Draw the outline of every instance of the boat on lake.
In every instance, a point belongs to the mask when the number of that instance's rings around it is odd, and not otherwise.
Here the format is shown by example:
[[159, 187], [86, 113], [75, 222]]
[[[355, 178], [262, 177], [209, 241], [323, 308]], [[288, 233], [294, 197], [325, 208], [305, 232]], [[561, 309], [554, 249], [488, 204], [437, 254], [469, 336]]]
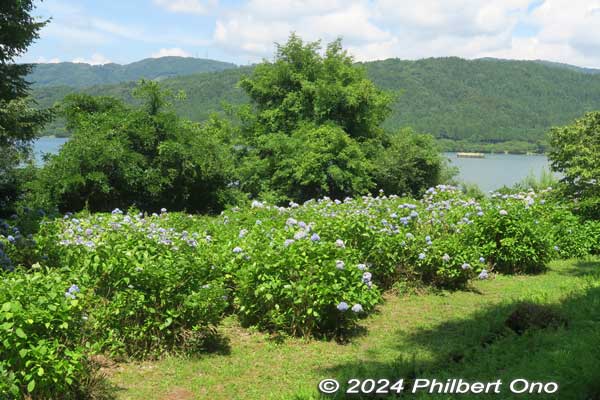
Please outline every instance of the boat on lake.
[[456, 155], [459, 158], [485, 158], [485, 154], [484, 153], [470, 152], [457, 152]]

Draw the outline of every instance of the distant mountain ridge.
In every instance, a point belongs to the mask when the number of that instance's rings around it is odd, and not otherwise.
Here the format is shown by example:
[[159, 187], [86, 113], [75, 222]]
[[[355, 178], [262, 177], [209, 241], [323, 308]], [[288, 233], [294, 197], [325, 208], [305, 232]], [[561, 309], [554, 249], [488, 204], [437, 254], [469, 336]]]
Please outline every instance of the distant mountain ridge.
[[[360, 63], [377, 86], [391, 93], [396, 97], [391, 106], [391, 113], [383, 127], [391, 131], [408, 125], [419, 132], [432, 134], [445, 145], [445, 149], [476, 150], [540, 151], [544, 147], [545, 134], [550, 127], [568, 124], [588, 111], [600, 110], [600, 74], [593, 70], [547, 62], [488, 59], [467, 60], [455, 57], [444, 57], [411, 61], [396, 59]], [[248, 97], [236, 84], [243, 75], [252, 74], [253, 66], [243, 66], [216, 71], [164, 78], [161, 84], [176, 91], [185, 90], [188, 100], [175, 104], [175, 111], [180, 115], [196, 121], [205, 120], [211, 113], [222, 112], [222, 101], [237, 104], [248, 103]], [[119, 97], [130, 103], [136, 102], [130, 95], [136, 82], [130, 81], [109, 85], [98, 85], [82, 88], [67, 86], [36, 86], [32, 94], [41, 107], [47, 107], [62, 99], [66, 94], [79, 91], [95, 95], [109, 95]], [[48, 133], [64, 134], [64, 129], [59, 121], [48, 128]]]
[[172, 77], [199, 73], [221, 71], [227, 69], [238, 68], [235, 64], [213, 60], [184, 57], [167, 56], [158, 58], [150, 58], [123, 65], [112, 63], [101, 65], [93, 65], [82, 63], [74, 63], [70, 62], [35, 64], [31, 73], [27, 76], [27, 80], [32, 83], [32, 87], [55, 86], [68, 86], [76, 88], [80, 88], [98, 85], [105, 85], [137, 80], [141, 78], [160, 80]]
[[[579, 72], [593, 74], [600, 74], [600, 69], [595, 68], [583, 67], [565, 63], [537, 59], [535, 60], [529, 60], [532, 62], [539, 63], [547, 66], [567, 69]], [[485, 57], [483, 58], [478, 58], [477, 60], [505, 61], [507, 62], [522, 61], [527, 61], [525, 60], [516, 60], [499, 58], [489, 57]]]

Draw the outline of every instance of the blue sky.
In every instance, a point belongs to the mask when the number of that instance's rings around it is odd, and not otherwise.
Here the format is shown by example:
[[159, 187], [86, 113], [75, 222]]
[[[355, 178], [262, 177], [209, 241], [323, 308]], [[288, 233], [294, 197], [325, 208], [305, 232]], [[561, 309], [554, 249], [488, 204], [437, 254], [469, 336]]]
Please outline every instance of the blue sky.
[[520, 59], [542, 59], [600, 68], [600, 0], [376, 0], [102, 0], [46, 0], [39, 3], [34, 15], [53, 19], [41, 32], [41, 38], [17, 61], [26, 62], [48, 62], [71, 61], [99, 64], [110, 62], [127, 63], [150, 57], [173, 55], [200, 57], [246, 64], [273, 56], [273, 42], [283, 42], [292, 30], [308, 40], [322, 39], [326, 43], [341, 35], [345, 45], [357, 60], [373, 60], [394, 57], [406, 59], [445, 56], [458, 56], [466, 58], [493, 57]]

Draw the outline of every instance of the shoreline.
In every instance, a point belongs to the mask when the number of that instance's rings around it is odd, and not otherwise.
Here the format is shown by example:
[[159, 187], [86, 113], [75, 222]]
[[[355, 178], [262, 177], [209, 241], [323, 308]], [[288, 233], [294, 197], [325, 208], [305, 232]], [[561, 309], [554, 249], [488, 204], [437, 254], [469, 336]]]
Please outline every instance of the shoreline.
[[[443, 154], [446, 153], [481, 153], [487, 155], [499, 154], [512, 155], [535, 156], [547, 156], [547, 153], [527, 152], [498, 151], [477, 151], [462, 149], [458, 150], [454, 149], [452, 150], [442, 150], [439, 152]], [[65, 139], [69, 140], [70, 136], [45, 135], [44, 135], [41, 136], [36, 139]]]

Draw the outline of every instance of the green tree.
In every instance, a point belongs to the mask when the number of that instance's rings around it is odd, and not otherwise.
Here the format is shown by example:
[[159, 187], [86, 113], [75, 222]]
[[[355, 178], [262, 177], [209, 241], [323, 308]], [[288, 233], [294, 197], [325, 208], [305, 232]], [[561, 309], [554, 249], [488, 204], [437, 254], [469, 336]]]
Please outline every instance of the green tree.
[[[261, 194], [270, 200], [280, 202], [288, 200], [303, 201], [324, 196], [328, 196], [339, 199], [358, 194], [365, 194], [375, 186], [371, 176], [372, 164], [366, 157], [359, 144], [345, 133], [339, 126], [330, 123], [319, 126], [308, 124], [296, 129], [291, 136], [279, 133], [262, 136], [258, 142], [258, 151], [253, 151], [248, 155], [242, 168], [242, 188], [251, 192], [254, 187], [260, 188]], [[270, 155], [261, 157], [261, 153]], [[249, 172], [246, 176], [243, 172]]]
[[551, 149], [549, 153], [552, 169], [562, 174], [561, 183], [561, 192], [575, 201], [575, 209], [581, 212], [585, 216], [596, 219], [600, 219], [600, 112], [592, 112], [575, 121], [572, 125], [561, 127], [556, 127], [550, 130], [550, 139]]
[[381, 124], [389, 112], [390, 97], [378, 89], [366, 77], [365, 70], [353, 64], [352, 58], [343, 50], [339, 39], [329, 44], [324, 53], [320, 54], [320, 42], [305, 43], [293, 33], [285, 45], [276, 45], [275, 61], [265, 61], [256, 67], [251, 76], [241, 79], [240, 85], [251, 99], [253, 108], [244, 107], [239, 115], [242, 125], [239, 171], [242, 189], [253, 195], [259, 195], [277, 201], [293, 200], [301, 201], [320, 196], [342, 197], [366, 192], [374, 187], [371, 164], [360, 145], [372, 140], [379, 141], [382, 135]]
[[409, 128], [404, 128], [395, 133], [387, 135], [375, 157], [374, 162], [375, 166], [374, 177], [378, 187], [391, 194], [405, 194], [418, 195], [422, 189], [433, 186], [440, 182], [443, 171], [442, 158], [432, 136], [423, 134], [418, 134]]
[[340, 198], [364, 193], [382, 188], [390, 193], [418, 193], [425, 187], [440, 182], [442, 162], [431, 136], [418, 136], [406, 130], [388, 137], [380, 127], [389, 112], [390, 95], [380, 90], [368, 79], [362, 66], [354, 64], [352, 59], [343, 48], [339, 39], [329, 44], [322, 55], [319, 42], [305, 43], [293, 33], [285, 45], [276, 45], [275, 61], [265, 61], [256, 67], [252, 75], [241, 80], [240, 85], [251, 99], [252, 107], [242, 107], [240, 112], [241, 132], [239, 147], [239, 172], [242, 189], [251, 194], [282, 202], [286, 200], [304, 201], [310, 198], [325, 196]]
[[45, 123], [50, 120], [52, 114], [48, 111], [41, 111], [31, 107], [31, 101], [27, 99], [29, 83], [24, 78], [31, 69], [31, 65], [25, 64], [15, 64], [14, 59], [24, 53], [31, 43], [39, 37], [38, 31], [45, 25], [47, 21], [37, 21], [31, 15], [34, 8], [33, 1], [21, 0], [19, 1], [5, 1], [0, 3], [0, 211], [5, 213], [11, 211], [12, 204], [20, 193], [22, 169], [18, 168], [29, 157], [31, 143]]
[[256, 120], [257, 124], [251, 127], [253, 133], [261, 134], [279, 132], [290, 134], [302, 124], [309, 123], [317, 125], [332, 122], [338, 125], [353, 138], [361, 139], [378, 136], [381, 132], [380, 125], [389, 114], [390, 96], [380, 90], [368, 79], [364, 67], [353, 65], [353, 59], [342, 49], [341, 38], [328, 45], [324, 55], [319, 54], [320, 42], [305, 43], [293, 33], [285, 45], [277, 44], [274, 62], [265, 61], [257, 66], [251, 76], [241, 79], [240, 85], [248, 95], [258, 111]]
[[49, 158], [33, 188], [33, 194], [48, 205], [56, 204], [61, 211], [73, 211], [86, 207], [93, 211], [103, 211], [135, 205], [142, 209], [151, 211], [165, 207], [173, 210], [212, 211], [220, 209], [226, 186], [230, 181], [230, 176], [233, 166], [229, 150], [222, 140], [223, 130], [228, 129], [228, 125], [214, 117], [203, 125], [178, 118], [167, 106], [175, 96], [151, 82], [141, 81], [135, 92], [144, 102], [137, 108], [128, 106], [116, 99], [104, 97], [98, 98], [82, 94], [69, 96], [62, 106], [62, 111], [74, 133], [58, 154]]

